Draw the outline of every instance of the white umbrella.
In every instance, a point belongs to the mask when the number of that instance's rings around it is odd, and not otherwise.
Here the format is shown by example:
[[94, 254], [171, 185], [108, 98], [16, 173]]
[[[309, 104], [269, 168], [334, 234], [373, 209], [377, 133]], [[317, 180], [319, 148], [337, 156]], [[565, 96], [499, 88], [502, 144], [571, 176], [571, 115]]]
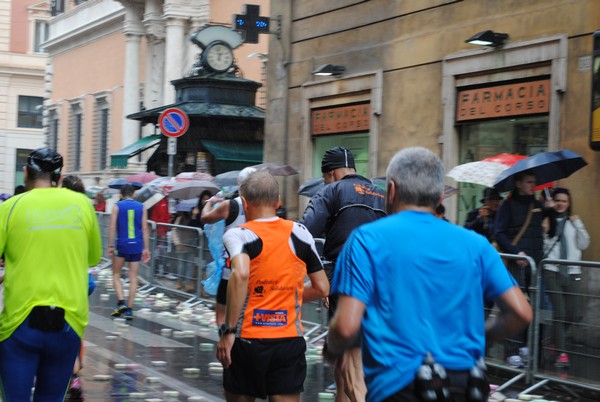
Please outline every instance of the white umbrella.
[[256, 169], [257, 171], [264, 170], [268, 171], [271, 175], [276, 176], [287, 176], [294, 175], [300, 173], [296, 169], [286, 164], [285, 165], [267, 162], [265, 163], [249, 166]]
[[220, 188], [212, 182], [206, 181], [187, 181], [183, 182], [178, 182], [174, 184], [168, 195], [170, 198], [181, 199], [186, 199], [199, 198], [201, 194], [205, 191], [209, 191], [212, 196], [219, 192]]
[[492, 187], [499, 175], [505, 170], [509, 168], [507, 165], [494, 162], [477, 161], [475, 162], [471, 162], [459, 165], [451, 169], [447, 174], [447, 176], [452, 178], [458, 182], [463, 182], [477, 184], [487, 187]]
[[216, 175], [216, 176], [210, 181], [221, 187], [230, 186], [237, 186], [237, 179], [241, 170], [233, 170]]
[[144, 207], [148, 209], [152, 207], [162, 199], [166, 196], [161, 193], [154, 193], [153, 195], [146, 199], [143, 203]]

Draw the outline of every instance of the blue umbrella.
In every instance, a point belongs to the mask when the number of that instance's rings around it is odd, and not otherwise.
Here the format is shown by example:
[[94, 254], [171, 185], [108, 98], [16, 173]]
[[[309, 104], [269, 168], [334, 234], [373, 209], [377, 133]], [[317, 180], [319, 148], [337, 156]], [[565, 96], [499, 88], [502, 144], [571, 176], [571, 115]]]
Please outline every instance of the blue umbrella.
[[190, 212], [196, 207], [198, 203], [198, 199], [196, 198], [192, 198], [194, 199], [188, 199], [179, 201], [176, 206], [176, 212]]
[[108, 187], [114, 189], [121, 189], [125, 184], [129, 184], [133, 186], [137, 189], [143, 188], [143, 184], [142, 184], [138, 182], [128, 182], [124, 179], [120, 178], [121, 179], [116, 179], [112, 180], [108, 183]]
[[530, 170], [535, 174], [538, 185], [545, 184], [568, 177], [573, 173], [587, 165], [587, 163], [581, 156], [574, 152], [567, 149], [557, 151], [540, 153], [521, 160], [516, 163], [511, 167], [501, 173], [496, 180], [493, 187], [502, 192], [509, 191], [514, 189], [514, 179], [515, 175]]

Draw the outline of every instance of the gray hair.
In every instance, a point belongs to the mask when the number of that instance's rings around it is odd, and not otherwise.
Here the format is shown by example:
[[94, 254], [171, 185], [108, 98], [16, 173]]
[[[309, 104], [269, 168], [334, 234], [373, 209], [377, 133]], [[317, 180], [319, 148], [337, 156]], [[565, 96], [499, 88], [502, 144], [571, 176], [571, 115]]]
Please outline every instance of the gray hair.
[[396, 153], [389, 163], [387, 170], [387, 182], [394, 181], [397, 192], [396, 196], [401, 202], [422, 207], [431, 207], [435, 208], [439, 203], [444, 189], [444, 169], [441, 159], [431, 151], [425, 148], [419, 147], [410, 147], [402, 150]]
[[277, 208], [279, 201], [279, 185], [275, 178], [267, 171], [257, 171], [250, 174], [240, 186], [240, 195], [245, 198], [248, 203], [257, 206], [272, 206]]

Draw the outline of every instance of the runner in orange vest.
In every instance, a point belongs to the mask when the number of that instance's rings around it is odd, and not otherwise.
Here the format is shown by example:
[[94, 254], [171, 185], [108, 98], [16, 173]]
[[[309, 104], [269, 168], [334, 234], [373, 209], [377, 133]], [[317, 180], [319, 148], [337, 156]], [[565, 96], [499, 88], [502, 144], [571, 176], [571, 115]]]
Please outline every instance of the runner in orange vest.
[[[223, 238], [224, 245], [231, 259], [232, 273], [228, 284], [225, 320], [219, 330], [220, 338], [217, 348], [217, 357], [225, 368], [223, 382], [227, 401], [247, 400], [247, 397], [275, 400], [282, 397], [287, 401], [299, 401], [306, 375], [305, 343], [301, 321], [301, 310], [303, 301], [317, 300], [329, 294], [329, 283], [316, 250], [313, 238], [303, 225], [276, 217], [276, 211], [280, 203], [278, 182], [267, 172], [260, 171], [251, 174], [241, 186], [240, 191], [247, 222], [239, 227], [227, 231]], [[307, 274], [311, 282], [304, 283]]]

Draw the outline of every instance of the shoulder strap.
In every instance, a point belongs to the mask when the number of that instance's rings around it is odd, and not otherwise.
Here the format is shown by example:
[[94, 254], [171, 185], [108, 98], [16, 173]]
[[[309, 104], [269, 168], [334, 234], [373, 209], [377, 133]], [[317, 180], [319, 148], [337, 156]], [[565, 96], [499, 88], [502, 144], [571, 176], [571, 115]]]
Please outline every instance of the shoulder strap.
[[534, 203], [535, 202], [532, 202], [529, 207], [528, 214], [524, 223], [520, 230], [511, 243], [514, 246], [516, 246], [525, 232], [529, 225], [531, 221], [533, 211]]

